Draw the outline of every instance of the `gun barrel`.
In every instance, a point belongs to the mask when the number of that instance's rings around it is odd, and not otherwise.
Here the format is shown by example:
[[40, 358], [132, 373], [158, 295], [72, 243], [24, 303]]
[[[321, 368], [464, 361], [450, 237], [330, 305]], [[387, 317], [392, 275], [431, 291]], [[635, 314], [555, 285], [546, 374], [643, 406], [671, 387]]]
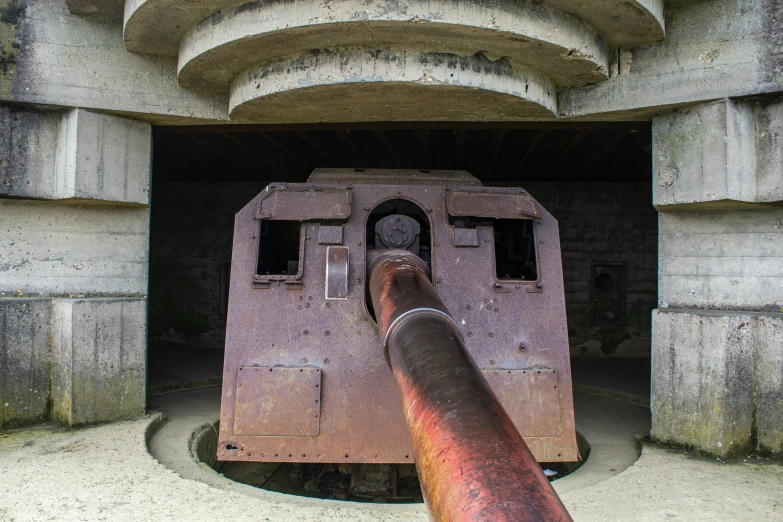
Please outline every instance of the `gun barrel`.
[[395, 376], [422, 489], [431, 517], [439, 521], [568, 521], [572, 519], [466, 348], [459, 328], [427, 276], [427, 266], [419, 257], [406, 251], [392, 250], [379, 255], [369, 267], [371, 297], [388, 361]]

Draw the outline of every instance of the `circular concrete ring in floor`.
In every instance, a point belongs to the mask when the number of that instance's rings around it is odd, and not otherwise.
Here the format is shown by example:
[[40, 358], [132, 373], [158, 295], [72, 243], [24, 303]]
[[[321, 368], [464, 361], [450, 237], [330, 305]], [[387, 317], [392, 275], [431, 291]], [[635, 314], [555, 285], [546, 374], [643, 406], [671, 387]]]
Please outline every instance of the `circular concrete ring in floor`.
[[[182, 477], [203, 482], [213, 487], [229, 490], [276, 503], [284, 503], [290, 508], [301, 506], [308, 509], [319, 508], [326, 510], [339, 509], [341, 513], [361, 518], [365, 515], [374, 517], [427, 518], [422, 504], [373, 504], [312, 499], [272, 492], [235, 482], [217, 473], [192, 452], [195, 436], [214, 426], [219, 416], [221, 387], [213, 387], [158, 396], [150, 400], [149, 409], [163, 413], [167, 417], [148, 438], [148, 450], [159, 462]], [[650, 415], [648, 409], [614, 400], [577, 393], [574, 397], [577, 429], [591, 444], [590, 458], [578, 471], [552, 483], [559, 494], [592, 486], [622, 472], [638, 459], [640, 452], [636, 437], [650, 433]]]

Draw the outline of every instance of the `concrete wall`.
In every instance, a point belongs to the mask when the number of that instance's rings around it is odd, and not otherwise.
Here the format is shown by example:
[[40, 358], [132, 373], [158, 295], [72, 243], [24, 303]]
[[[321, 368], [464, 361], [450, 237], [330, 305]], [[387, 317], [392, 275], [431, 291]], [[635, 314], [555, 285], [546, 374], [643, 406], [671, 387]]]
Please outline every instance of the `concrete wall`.
[[783, 164], [780, 160], [781, 105], [778, 99], [750, 102], [724, 100], [663, 115], [654, 121], [654, 199], [659, 211], [659, 307], [653, 319], [652, 437], [727, 458], [753, 451], [783, 455], [783, 363], [783, 209]]
[[50, 387], [52, 367], [51, 360], [51, 299], [26, 299], [0, 298], [0, 426], [14, 426], [48, 419], [50, 411]]
[[222, 348], [225, 340], [224, 278], [231, 259], [233, 237], [234, 215], [265, 187], [267, 183], [154, 183], [150, 255], [150, 289], [149, 334], [153, 342], [183, 343], [199, 347]]
[[[122, 22], [72, 15], [64, 1], [38, 0], [8, 1], [0, 5], [3, 12], [0, 39], [4, 54], [0, 70], [0, 101], [90, 108], [135, 115], [148, 121], [174, 123], [200, 120], [228, 121], [228, 97], [224, 95], [198, 95], [177, 86], [177, 57], [148, 56], [126, 52], [123, 42]], [[636, 45], [627, 49], [610, 48], [610, 79], [602, 84], [559, 88], [557, 117], [604, 118], [621, 119], [670, 107], [729, 96], [745, 96], [781, 91], [783, 55], [779, 51], [783, 38], [780, 28], [782, 5], [775, 0], [710, 0], [666, 7], [666, 39], [653, 44]], [[578, 5], [595, 6], [597, 18], [616, 24], [615, 4], [608, 2], [589, 2]], [[145, 43], [154, 50], [155, 41]]]
[[661, 211], [675, 205], [680, 212], [691, 206], [696, 210], [708, 209], [753, 208], [754, 203], [772, 203], [783, 200], [783, 180], [779, 174], [783, 158], [780, 143], [783, 138], [783, 101], [774, 99], [767, 102], [725, 100], [680, 110], [654, 119], [654, 145], [658, 153], [655, 159], [655, 206]]
[[0, 4], [0, 45], [4, 49], [0, 56], [0, 100], [24, 103], [107, 110], [134, 115], [149, 121], [183, 122], [189, 119], [227, 120], [227, 98], [223, 96], [198, 96], [178, 87], [176, 80], [176, 59], [134, 54], [125, 52], [121, 22], [71, 15], [64, 0], [6, 0]]
[[[547, 208], [559, 221], [571, 356], [648, 356], [650, 343], [650, 313], [657, 303], [656, 281], [657, 249], [657, 214], [653, 208], [651, 187], [647, 184], [627, 183], [526, 183], [525, 188]], [[623, 302], [625, 315], [612, 320], [595, 314], [594, 264], [622, 264], [619, 270], [625, 274]]]
[[150, 125], [78, 109], [52, 112], [0, 107], [0, 124], [4, 126], [0, 163], [4, 195], [13, 197], [0, 200], [0, 334], [2, 427], [51, 418], [71, 426], [138, 415], [144, 412], [146, 368], [146, 327], [151, 130]]

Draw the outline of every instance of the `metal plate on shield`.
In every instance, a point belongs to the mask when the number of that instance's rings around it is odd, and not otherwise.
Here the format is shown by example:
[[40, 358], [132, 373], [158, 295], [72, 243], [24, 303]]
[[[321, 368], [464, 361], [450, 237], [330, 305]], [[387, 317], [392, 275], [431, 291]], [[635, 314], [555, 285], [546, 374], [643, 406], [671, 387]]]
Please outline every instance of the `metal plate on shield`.
[[556, 437], [562, 434], [560, 396], [557, 371], [550, 368], [508, 370], [498, 369], [484, 369], [483, 373], [522, 436], [526, 437]]
[[331, 246], [327, 248], [326, 258], [326, 279], [325, 283], [326, 291], [325, 299], [347, 299], [348, 289], [348, 277], [349, 247], [343, 247]]
[[320, 432], [321, 387], [321, 372], [319, 368], [305, 367], [245, 367], [238, 368], [238, 372], [235, 407], [234, 433], [238, 435], [277, 436], [294, 436], [317, 437]]

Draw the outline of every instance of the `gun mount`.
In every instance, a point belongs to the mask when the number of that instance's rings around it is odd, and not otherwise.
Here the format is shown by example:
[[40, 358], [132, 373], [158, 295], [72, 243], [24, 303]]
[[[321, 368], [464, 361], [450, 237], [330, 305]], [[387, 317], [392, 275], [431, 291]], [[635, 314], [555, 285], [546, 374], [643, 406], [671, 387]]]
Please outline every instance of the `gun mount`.
[[460, 335], [465, 349], [538, 462], [577, 461], [561, 261], [557, 221], [521, 188], [487, 188], [465, 171], [428, 171], [316, 169], [305, 184], [272, 183], [236, 215], [218, 452], [219, 460], [331, 463], [413, 463], [414, 455], [394, 378], [381, 345], [384, 320], [370, 296], [368, 265], [389, 250], [403, 250], [416, 256], [429, 273], [437, 299], [450, 309], [451, 328]]

